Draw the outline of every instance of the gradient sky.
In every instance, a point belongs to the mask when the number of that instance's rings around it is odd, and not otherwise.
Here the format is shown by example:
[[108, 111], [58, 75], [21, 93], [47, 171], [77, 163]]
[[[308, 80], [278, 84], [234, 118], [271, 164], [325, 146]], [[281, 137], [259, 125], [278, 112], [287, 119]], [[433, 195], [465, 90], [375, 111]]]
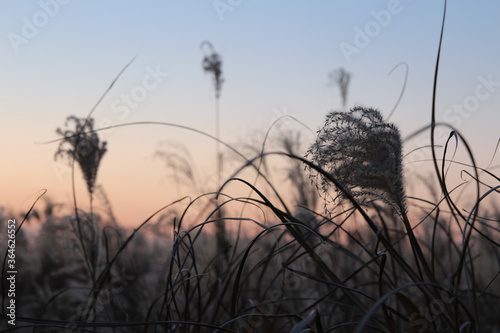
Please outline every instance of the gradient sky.
[[[430, 123], [433, 78], [443, 10], [443, 1], [235, 1], [69, 1], [65, 0], [15, 1], [0, 0], [0, 204], [15, 212], [26, 211], [42, 188], [52, 200], [71, 205], [71, 176], [63, 162], [53, 161], [57, 143], [39, 144], [57, 138], [56, 127], [62, 127], [67, 116], [85, 117], [118, 73], [133, 57], [138, 56], [95, 111], [96, 127], [139, 121], [159, 121], [188, 126], [214, 134], [214, 97], [212, 79], [202, 71], [200, 42], [210, 40], [223, 58], [224, 84], [221, 97], [221, 137], [225, 142], [259, 141], [252, 133], [265, 130], [279, 115], [290, 114], [315, 131], [319, 129], [327, 112], [341, 107], [339, 91], [328, 86], [327, 72], [342, 66], [352, 74], [347, 106], [362, 105], [377, 107], [387, 117], [398, 98], [404, 79], [404, 67], [399, 67], [389, 76], [390, 71], [400, 62], [408, 63], [409, 73], [405, 94], [391, 120], [400, 126], [403, 137]], [[450, 1], [447, 13], [438, 86], [437, 121], [451, 121], [469, 142], [480, 166], [488, 166], [499, 137], [500, 106], [500, 1]], [[108, 142], [108, 151], [101, 164], [97, 182], [106, 189], [116, 214], [121, 221], [134, 225], [179, 196], [161, 161], [153, 156], [162, 141], [182, 142], [190, 151], [202, 175], [212, 172], [214, 143], [198, 134], [172, 127], [143, 125], [116, 129], [99, 134]], [[143, 99], [132, 107], [124, 107], [122, 96], [136, 90], [152, 70], [165, 73]], [[406, 143], [406, 151], [427, 144], [427, 136], [419, 141]], [[85, 201], [85, 189], [77, 172], [79, 199]], [[357, 49], [348, 58], [342, 50], [347, 46]], [[468, 104], [469, 111], [459, 111], [453, 105]], [[315, 137], [309, 134], [303, 139], [312, 141]], [[302, 128], [290, 122], [293, 129]], [[370, 34], [361, 37], [359, 31]]]

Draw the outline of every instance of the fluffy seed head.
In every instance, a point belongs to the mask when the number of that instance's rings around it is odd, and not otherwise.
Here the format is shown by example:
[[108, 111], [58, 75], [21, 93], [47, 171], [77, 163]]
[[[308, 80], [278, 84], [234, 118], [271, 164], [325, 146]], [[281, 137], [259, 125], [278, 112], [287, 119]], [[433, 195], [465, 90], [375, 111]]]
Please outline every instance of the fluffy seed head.
[[58, 128], [56, 132], [63, 137], [55, 156], [57, 158], [65, 155], [71, 160], [74, 158], [82, 170], [84, 178], [86, 182], [89, 193], [93, 193], [98, 169], [102, 157], [106, 151], [106, 142], [101, 142], [96, 132], [93, 132], [93, 124], [94, 122], [92, 118], [86, 119], [81, 119], [74, 116], [67, 117], [66, 124], [66, 128], [71, 121], [75, 124], [75, 130], [69, 129], [63, 130]]
[[[328, 114], [323, 128], [318, 131], [317, 139], [310, 147], [306, 155], [311, 161], [337, 179], [342, 186], [355, 198], [361, 203], [365, 203], [368, 199], [381, 199], [395, 208], [400, 212], [406, 212], [406, 205], [402, 165], [402, 146], [400, 134], [398, 128], [393, 124], [385, 122], [380, 112], [372, 108], [356, 107], [347, 112], [339, 112], [335, 111]], [[320, 174], [310, 170], [312, 181], [322, 193], [327, 202], [333, 202], [336, 198], [345, 199], [345, 194], [336, 188], [337, 195], [332, 198], [330, 189], [333, 184]]]
[[217, 100], [220, 96], [220, 94], [224, 80], [222, 76], [222, 59], [219, 54], [215, 52], [213, 45], [210, 42], [206, 41], [201, 44], [202, 47], [205, 46], [209, 49], [211, 53], [206, 55], [203, 59], [202, 65], [205, 72], [210, 73], [213, 75], [214, 82], [214, 86]]

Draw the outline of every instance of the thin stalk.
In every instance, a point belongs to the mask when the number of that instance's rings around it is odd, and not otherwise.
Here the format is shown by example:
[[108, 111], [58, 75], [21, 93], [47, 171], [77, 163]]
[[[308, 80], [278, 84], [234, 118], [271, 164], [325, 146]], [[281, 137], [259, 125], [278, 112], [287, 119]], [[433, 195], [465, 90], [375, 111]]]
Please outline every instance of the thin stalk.
[[[227, 263], [229, 260], [229, 250], [230, 244], [228, 240], [225, 226], [223, 218], [222, 205], [217, 204], [218, 196], [216, 199], [216, 211], [215, 218], [219, 221], [215, 224], [216, 228], [216, 238], [218, 253], [218, 255], [222, 258], [216, 262], [216, 271], [218, 276], [223, 275], [223, 263]], [[222, 183], [222, 166], [220, 146], [220, 100], [218, 92], [216, 92], [215, 105], [215, 119], [216, 151], [216, 159], [217, 181], [216, 190], [218, 191]]]
[[216, 159], [217, 181], [217, 187], [221, 186], [222, 170], [221, 156], [220, 147], [220, 108], [219, 97], [217, 96], [215, 100], [215, 132], [217, 140], [216, 141]]

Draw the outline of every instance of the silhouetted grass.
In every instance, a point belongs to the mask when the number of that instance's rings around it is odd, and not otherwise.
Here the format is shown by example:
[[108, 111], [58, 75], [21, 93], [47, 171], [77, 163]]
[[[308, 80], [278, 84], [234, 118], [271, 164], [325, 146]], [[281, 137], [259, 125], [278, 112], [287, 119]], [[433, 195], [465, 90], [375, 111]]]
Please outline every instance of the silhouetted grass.
[[[35, 241], [25, 243], [17, 252], [23, 265], [19, 275], [18, 302], [29, 306], [19, 306], [18, 327], [38, 331], [163, 331], [206, 332], [220, 331], [299, 332], [307, 328], [319, 332], [345, 331], [412, 332], [477, 332], [492, 331], [497, 323], [495, 307], [500, 295], [500, 287], [496, 279], [500, 271], [498, 244], [498, 216], [483, 209], [481, 216], [474, 207], [462, 220], [443, 200], [432, 202], [412, 197], [406, 198], [409, 210], [421, 210], [422, 221], [413, 221], [413, 232], [430, 272], [419, 275], [414, 251], [400, 214], [380, 200], [364, 200], [363, 205], [332, 175], [306, 159], [292, 154], [291, 143], [285, 141], [285, 152], [260, 154], [244, 163], [217, 193], [207, 193], [191, 200], [185, 198], [160, 209], [133, 230], [125, 230], [102, 215], [98, 224], [86, 224], [87, 214], [80, 210], [82, 224], [90, 234], [100, 233], [102, 251], [96, 265], [97, 273], [95, 283], [87, 272], [84, 254], [79, 245], [82, 240], [73, 216], [48, 216], [53, 209], [46, 209], [41, 230]], [[300, 163], [320, 174], [342, 192], [344, 204], [330, 206], [328, 211], [303, 204], [312, 201], [296, 196], [291, 204], [278, 197], [279, 190], [269, 182], [259, 188], [238, 176], [248, 168], [255, 170], [258, 161], [277, 155], [285, 157], [292, 170], [286, 176], [298, 178], [290, 183], [300, 188], [305, 185], [294, 163]], [[255, 225], [254, 229], [243, 228], [240, 235], [228, 234], [233, 247], [228, 261], [218, 274], [218, 247], [214, 245], [213, 226], [218, 223]], [[252, 191], [252, 196], [232, 197], [223, 190], [233, 182], [244, 184]], [[235, 215], [243, 205], [252, 205], [261, 211], [260, 215], [245, 216]], [[498, 186], [491, 186], [480, 199], [496, 193]], [[214, 208], [209, 202], [216, 194], [221, 205]], [[217, 210], [223, 208], [228, 213], [222, 218], [217, 217]], [[311, 196], [310, 191], [298, 190], [298, 195]], [[476, 214], [476, 223], [470, 220]]]
[[[325, 139], [318, 141], [311, 160], [299, 156], [300, 137], [291, 135], [281, 139], [283, 151], [266, 152], [264, 143], [250, 159], [218, 138], [186, 126], [157, 122], [123, 124], [112, 127], [141, 126], [173, 126], [197, 133], [218, 142], [241, 158], [240, 168], [215, 192], [204, 193], [194, 198], [183, 198], [162, 207], [130, 231], [117, 224], [105, 197], [108, 216], [79, 209], [75, 200], [72, 214], [56, 214], [53, 203], [48, 201], [44, 210], [35, 202], [16, 231], [17, 257], [19, 270], [16, 293], [17, 327], [5, 327], [5, 286], [2, 278], [2, 331], [47, 332], [499, 332], [497, 304], [500, 300], [500, 227], [500, 215], [497, 207], [485, 207], [481, 202], [499, 193], [498, 178], [492, 171], [477, 167], [465, 139], [453, 128], [439, 158], [434, 140], [435, 108], [433, 104], [430, 128], [432, 159], [439, 187], [433, 200], [405, 195], [399, 133], [374, 110], [367, 111], [368, 123], [346, 113], [335, 113], [333, 123], [337, 136], [347, 140], [353, 137], [359, 151], [349, 149], [349, 171], [342, 158], [342, 145], [324, 150]], [[289, 187], [275, 186], [264, 166], [270, 157], [284, 158], [287, 169], [278, 179], [288, 179]], [[462, 165], [471, 176], [470, 184], [449, 188], [445, 175], [450, 163]], [[448, 147], [452, 138], [469, 152], [470, 164], [448, 158]], [[26, 236], [22, 225], [31, 215], [41, 220], [41, 229], [36, 236]], [[330, 200], [325, 207], [308, 179], [310, 171], [321, 182], [319, 187]], [[230, 249], [221, 248], [215, 233], [222, 225], [235, 227], [224, 236]], [[228, 188], [233, 183], [249, 189], [247, 196], [232, 196]], [[475, 200], [472, 205], [457, 200], [452, 194], [459, 189]], [[77, 131], [74, 137], [89, 135], [95, 139], [99, 130]], [[333, 168], [322, 162], [326, 156], [336, 161]], [[434, 100], [439, 66], [439, 56], [435, 73]], [[7, 221], [6, 213], [0, 209], [0, 221]], [[244, 207], [252, 207], [257, 213], [245, 213]], [[4, 257], [2, 272], [6, 273], [5, 260], [7, 253], [0, 252]], [[244, 175], [256, 172], [249, 182]], [[64, 140], [71, 141], [73, 135], [65, 135]], [[344, 137], [338, 133], [354, 130]], [[95, 176], [88, 191], [93, 192]], [[479, 176], [487, 173], [489, 182]]]

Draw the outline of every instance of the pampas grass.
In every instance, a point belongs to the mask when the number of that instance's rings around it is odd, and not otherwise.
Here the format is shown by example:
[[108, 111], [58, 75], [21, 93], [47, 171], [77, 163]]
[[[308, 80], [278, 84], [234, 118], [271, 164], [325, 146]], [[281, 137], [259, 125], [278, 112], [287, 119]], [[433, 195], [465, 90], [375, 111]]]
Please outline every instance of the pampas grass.
[[88, 193], [93, 194], [98, 170], [102, 158], [106, 151], [106, 142], [101, 142], [97, 134], [93, 131], [94, 127], [93, 125], [94, 121], [93, 118], [81, 119], [74, 116], [69, 116], [66, 121], [66, 128], [72, 122], [76, 129], [64, 129], [58, 128], [56, 132], [63, 137], [54, 158], [65, 157], [70, 161], [75, 160], [81, 169], [87, 185]]
[[[391, 205], [402, 213], [406, 213], [406, 200], [402, 162], [402, 143], [398, 128], [394, 125], [384, 121], [380, 112], [372, 108], [356, 107], [347, 112], [332, 112], [328, 114], [324, 125], [319, 132], [316, 140], [309, 149], [306, 155], [312, 162], [335, 177], [353, 197], [361, 203], [371, 199], [381, 199]], [[324, 177], [313, 172], [312, 181], [322, 193], [327, 202], [336, 199], [330, 195], [332, 184]], [[345, 199], [345, 194], [337, 189], [337, 197]]]
[[[377, 109], [357, 107], [347, 112], [330, 112], [304, 159], [300, 151], [300, 136], [291, 134], [278, 139], [284, 151], [268, 152], [262, 147], [255, 156], [245, 156], [231, 146], [221, 141], [241, 159], [240, 168], [215, 191], [203, 193], [193, 198], [182, 198], [160, 208], [128, 230], [115, 224], [108, 198], [101, 196], [109, 214], [99, 215], [77, 209], [75, 200], [73, 213], [55, 215], [50, 207], [40, 216], [41, 232], [32, 240], [20, 241], [16, 250], [20, 265], [16, 293], [17, 327], [5, 327], [5, 287], [2, 280], [2, 332], [394, 332], [495, 332], [499, 330], [497, 305], [500, 299], [500, 235], [498, 210], [478, 206], [479, 202], [498, 194], [498, 185], [473, 176], [471, 184], [488, 186], [471, 208], [451, 198], [444, 176], [440, 178], [442, 194], [433, 200], [406, 196], [400, 135], [395, 125], [388, 123]], [[98, 166], [106, 149], [99, 139], [90, 119], [69, 118], [77, 130], [62, 131], [58, 153], [72, 157], [80, 165], [90, 196], [95, 191]], [[222, 224], [245, 226], [223, 236], [232, 249], [228, 251], [219, 245], [211, 227]], [[127, 126], [174, 126], [220, 142], [220, 138], [185, 126], [156, 122], [142, 122], [113, 126], [123, 129]], [[217, 100], [220, 92], [221, 70], [212, 54], [207, 56], [206, 70], [214, 76]], [[272, 175], [260, 165], [269, 165], [270, 158], [284, 158], [287, 171]], [[166, 159], [170, 168], [184, 168], [187, 183], [195, 179], [183, 160]], [[230, 191], [232, 182], [244, 187], [252, 193], [244, 197]], [[263, 182], [256, 185], [243, 178], [244, 171], [256, 173]], [[445, 148], [441, 171], [436, 155], [431, 162], [439, 175], [443, 174], [447, 160]], [[23, 224], [33, 211], [33, 207], [23, 218], [16, 233], [23, 240]], [[0, 209], [0, 227], [5, 228], [6, 212]], [[242, 207], [253, 207], [257, 213], [244, 215]], [[288, 183], [288, 187], [274, 185], [270, 179]], [[307, 181], [310, 176], [321, 198]], [[499, 178], [488, 170], [493, 182]], [[319, 206], [326, 202], [327, 212]]]

